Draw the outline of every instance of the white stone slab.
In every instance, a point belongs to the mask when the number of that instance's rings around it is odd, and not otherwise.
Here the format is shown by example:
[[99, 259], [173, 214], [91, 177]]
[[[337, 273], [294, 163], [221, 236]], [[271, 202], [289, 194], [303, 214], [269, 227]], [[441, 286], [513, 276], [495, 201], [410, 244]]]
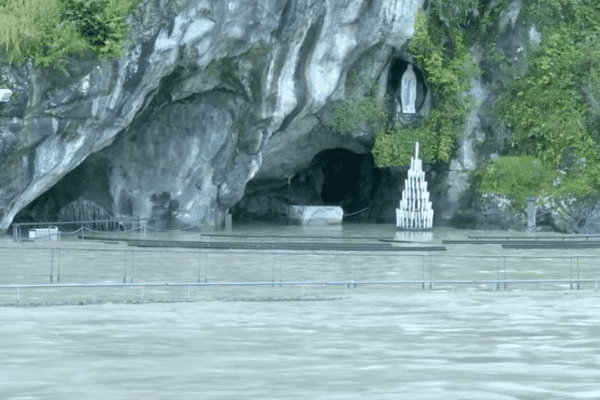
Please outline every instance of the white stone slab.
[[304, 225], [324, 225], [341, 224], [343, 219], [343, 209], [338, 206], [305, 206], [297, 205], [297, 206], [288, 206], [288, 219], [290, 223]]
[[33, 229], [29, 231], [29, 239], [40, 240], [48, 240], [55, 241], [59, 240], [60, 234], [58, 229], [55, 225], [50, 227], [46, 228]]

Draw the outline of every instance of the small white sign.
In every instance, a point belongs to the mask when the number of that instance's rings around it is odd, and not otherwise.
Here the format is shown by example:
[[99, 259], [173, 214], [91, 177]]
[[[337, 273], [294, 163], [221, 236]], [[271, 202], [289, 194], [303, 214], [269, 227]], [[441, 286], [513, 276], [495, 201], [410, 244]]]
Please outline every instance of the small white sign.
[[6, 102], [10, 101], [10, 99], [13, 93], [10, 89], [0, 89], [0, 102]]

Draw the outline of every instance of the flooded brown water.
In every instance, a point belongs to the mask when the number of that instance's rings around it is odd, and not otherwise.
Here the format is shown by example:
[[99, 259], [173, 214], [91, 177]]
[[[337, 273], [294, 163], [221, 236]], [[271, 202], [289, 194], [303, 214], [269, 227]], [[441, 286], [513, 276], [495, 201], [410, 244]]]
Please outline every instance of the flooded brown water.
[[[15, 290], [0, 290], [0, 399], [230, 399], [234, 398], [255, 399], [593, 399], [600, 398], [600, 299], [594, 285], [587, 284], [574, 291], [565, 283], [548, 285], [509, 285], [506, 291], [493, 285], [436, 285], [423, 291], [421, 285], [258, 287], [191, 287], [125, 288], [37, 289], [21, 290], [17, 304]], [[453, 246], [443, 255], [432, 255], [433, 262], [421, 254], [389, 255], [338, 254], [334, 255], [280, 254], [249, 252], [210, 253], [132, 251], [121, 245], [63, 240], [60, 245], [60, 282], [163, 282], [232, 281], [418, 279], [422, 277], [480, 279], [504, 274], [503, 257], [508, 257], [508, 277], [570, 277], [579, 269], [580, 277], [598, 277], [596, 251], [503, 251], [497, 246]], [[58, 254], [38, 243], [15, 244], [3, 238], [0, 242], [0, 284], [57, 282]], [[394, 227], [369, 225], [307, 231], [309, 235], [395, 237]], [[235, 234], [307, 236], [301, 227], [258, 227], [234, 229]], [[444, 238], [463, 237], [474, 232], [436, 230], [430, 235], [403, 238], [436, 242]], [[192, 238], [193, 234], [178, 234], [171, 238]]]

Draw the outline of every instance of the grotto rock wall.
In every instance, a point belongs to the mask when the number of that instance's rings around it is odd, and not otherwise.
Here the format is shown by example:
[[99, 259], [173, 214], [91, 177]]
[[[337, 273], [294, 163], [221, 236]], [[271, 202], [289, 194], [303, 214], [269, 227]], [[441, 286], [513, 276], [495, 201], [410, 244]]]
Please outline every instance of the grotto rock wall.
[[[323, 203], [324, 167], [322, 153], [350, 151], [361, 166], [354, 194], [339, 201], [357, 220], [392, 223], [405, 172], [401, 169], [375, 169], [369, 154], [375, 132], [363, 128], [340, 135], [332, 130], [332, 111], [341, 100], [359, 99], [369, 93], [382, 102], [407, 62], [413, 62], [405, 46], [413, 34], [416, 12], [427, 0], [142, 0], [139, 8], [130, 18], [131, 38], [121, 60], [104, 60], [82, 57], [67, 63], [68, 75], [52, 69], [37, 69], [29, 61], [18, 67], [0, 65], [0, 83], [15, 92], [9, 103], [0, 103], [0, 230], [5, 231], [17, 216], [21, 222], [85, 217], [146, 219], [162, 228], [220, 224], [230, 209], [249, 216], [284, 216], [286, 203]], [[508, 57], [509, 68], [503, 68], [488, 49], [476, 45], [469, 51], [482, 73], [473, 80], [473, 108], [449, 164], [426, 166], [437, 224], [468, 228], [526, 229], [523, 214], [502, 197], [476, 193], [477, 170], [485, 167], [494, 157], [508, 152], [510, 134], [491, 112], [509, 80], [520, 78], [527, 68], [526, 42], [544, 40], [521, 17], [522, 0], [490, 1], [488, 7], [506, 7], [499, 12], [497, 45]], [[539, 199], [538, 223], [563, 232], [600, 232], [599, 200]], [[424, 117], [435, 105], [428, 94], [420, 107]]]
[[[167, 224], [213, 224], [221, 222], [225, 212], [241, 199], [247, 182], [258, 174], [265, 179], [281, 179], [306, 166], [320, 150], [340, 146], [364, 151], [372, 137], [357, 135], [351, 137], [319, 136], [319, 140], [306, 140], [320, 131], [332, 103], [343, 96], [347, 70], [372, 49], [378, 49], [367, 71], [373, 78], [383, 74], [390, 55], [412, 36], [415, 16], [421, 0], [230, 0], [226, 1], [192, 0], [157, 1], [146, 0], [131, 18], [132, 36], [124, 57], [119, 60], [73, 60], [68, 63], [69, 76], [53, 70], [41, 70], [28, 63], [18, 67], [2, 66], [1, 81], [16, 93], [12, 102], [0, 104], [0, 229], [5, 231], [19, 211], [35, 201], [46, 204], [30, 208], [28, 219], [40, 218], [35, 210], [45, 209], [45, 218], [69, 213], [62, 209], [75, 200], [84, 205], [93, 202], [115, 218], [126, 216], [159, 220]], [[102, 165], [102, 172], [93, 177], [80, 170]], [[86, 190], [91, 186], [99, 186], [102, 190]]]

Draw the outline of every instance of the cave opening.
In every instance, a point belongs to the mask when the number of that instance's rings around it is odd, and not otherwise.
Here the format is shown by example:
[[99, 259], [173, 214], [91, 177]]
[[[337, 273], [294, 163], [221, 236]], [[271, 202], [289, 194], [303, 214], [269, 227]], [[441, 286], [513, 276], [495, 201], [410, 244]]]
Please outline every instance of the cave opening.
[[373, 165], [371, 156], [364, 154], [358, 154], [346, 149], [338, 148], [323, 151], [316, 156], [311, 164], [311, 174], [315, 175], [314, 169], [320, 170], [322, 176], [321, 180], [320, 197], [324, 205], [340, 205], [344, 208], [348, 208], [350, 212], [354, 211], [352, 205], [357, 205], [357, 197], [363, 197], [363, 206], [368, 205], [368, 193], [372, 184], [372, 173]]
[[287, 207], [291, 205], [333, 205], [342, 207], [344, 214], [344, 221], [363, 222], [389, 222], [393, 215], [399, 193], [398, 177], [388, 168], [381, 169], [376, 167], [370, 153], [358, 153], [342, 148], [334, 148], [321, 151], [313, 158], [308, 167], [299, 171], [292, 176], [278, 181], [249, 181], [244, 196], [230, 211], [236, 221], [287, 221]]
[[[109, 177], [111, 169], [111, 162], [104, 158], [89, 159], [85, 164], [81, 164], [61, 178], [55, 185], [39, 196], [15, 215], [12, 223], [43, 223], [48, 222], [61, 223], [61, 232], [78, 230], [83, 224], [65, 224], [72, 221], [89, 221], [84, 226], [89, 229], [102, 231], [120, 229], [112, 209], [112, 200], [110, 196], [110, 190]], [[106, 222], [114, 220], [114, 224]]]

